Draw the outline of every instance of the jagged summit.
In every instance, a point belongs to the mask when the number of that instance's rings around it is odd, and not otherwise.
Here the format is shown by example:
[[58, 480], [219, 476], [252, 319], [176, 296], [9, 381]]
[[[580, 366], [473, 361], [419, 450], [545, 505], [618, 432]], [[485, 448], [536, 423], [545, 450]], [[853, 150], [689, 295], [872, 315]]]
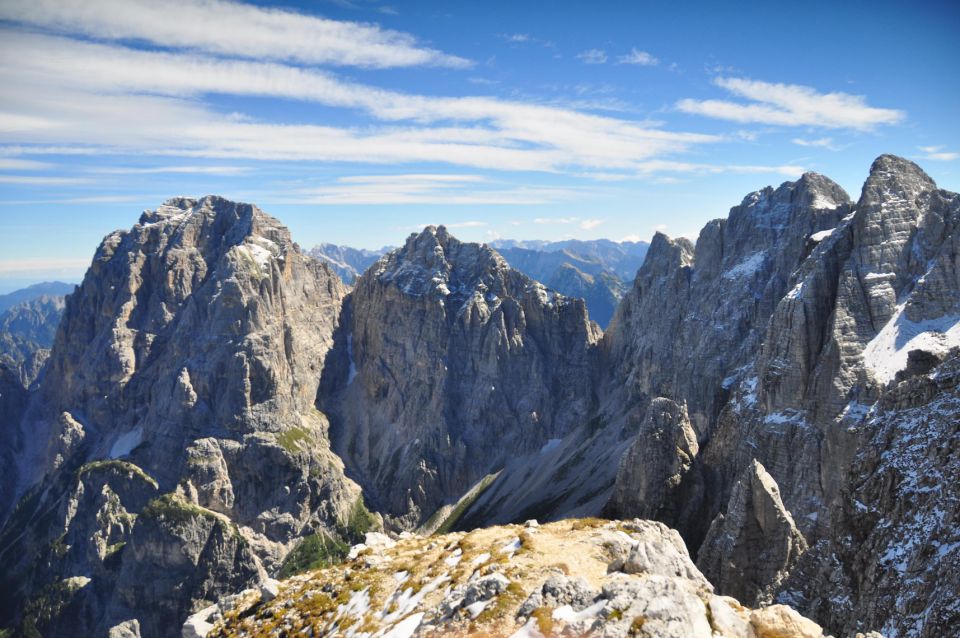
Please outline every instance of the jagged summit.
[[511, 267], [497, 251], [485, 244], [462, 242], [448, 232], [445, 226], [429, 225], [422, 232], [409, 235], [404, 246], [385, 255], [371, 269], [370, 276], [381, 282], [391, 282], [406, 295], [417, 297], [429, 296], [454, 303], [459, 312], [449, 316], [454, 317], [479, 303], [491, 308], [499, 306], [504, 299], [520, 299], [528, 296], [550, 307], [583, 304], [580, 300], [571, 299], [559, 294]]

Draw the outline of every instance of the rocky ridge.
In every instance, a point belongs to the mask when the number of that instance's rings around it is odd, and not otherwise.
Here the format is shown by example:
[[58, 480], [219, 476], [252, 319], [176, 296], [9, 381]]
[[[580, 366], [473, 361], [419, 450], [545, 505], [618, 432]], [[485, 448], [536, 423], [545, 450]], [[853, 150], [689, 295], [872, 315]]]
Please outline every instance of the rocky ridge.
[[328, 636], [368, 634], [409, 637], [442, 634], [532, 637], [587, 634], [612, 637], [634, 635], [683, 638], [818, 638], [824, 635], [819, 626], [784, 605], [749, 610], [730, 597], [720, 596], [692, 563], [678, 534], [662, 524], [638, 520], [621, 522], [586, 519], [539, 525], [535, 522], [425, 538], [408, 536], [395, 542], [385, 538], [355, 547], [350, 560], [340, 568], [310, 573], [279, 584], [275, 590], [244, 592], [200, 613], [185, 625], [184, 635], [217, 637], [274, 635], [278, 632]]

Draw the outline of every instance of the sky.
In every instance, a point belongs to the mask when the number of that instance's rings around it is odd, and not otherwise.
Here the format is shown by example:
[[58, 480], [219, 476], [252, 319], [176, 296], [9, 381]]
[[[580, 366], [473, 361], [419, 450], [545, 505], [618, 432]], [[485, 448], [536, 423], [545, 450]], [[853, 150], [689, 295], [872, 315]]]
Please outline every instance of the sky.
[[0, 294], [40, 280], [79, 281], [103, 235], [134, 225], [140, 213], [174, 196], [215, 194], [256, 204], [285, 223], [303, 248], [326, 242], [369, 248], [398, 244], [423, 225], [444, 223], [462, 240], [598, 238], [647, 241], [655, 231], [694, 238], [705, 221], [723, 216], [749, 192], [815, 171], [832, 177], [856, 199], [873, 158], [891, 152], [918, 162], [941, 187], [960, 192], [960, 83], [960, 2], [500, 2], [403, 2], [368, 0], [245, 3], [222, 0], [0, 0]]

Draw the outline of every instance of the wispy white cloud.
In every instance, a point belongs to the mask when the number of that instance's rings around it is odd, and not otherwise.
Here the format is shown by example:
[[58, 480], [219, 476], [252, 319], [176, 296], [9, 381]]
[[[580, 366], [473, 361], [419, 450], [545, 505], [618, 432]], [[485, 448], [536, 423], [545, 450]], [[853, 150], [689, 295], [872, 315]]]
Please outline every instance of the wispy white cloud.
[[604, 223], [604, 220], [598, 219], [587, 219], [580, 222], [579, 225], [580, 228], [586, 230], [590, 230], [595, 228]]
[[832, 138], [828, 137], [822, 137], [824, 138], [812, 139], [796, 138], [792, 139], [792, 143], [800, 146], [807, 147], [826, 148], [830, 150], [839, 150], [834, 144]]
[[[29, 115], [34, 125], [28, 130], [7, 130], [7, 143], [57, 146], [82, 145], [191, 157], [349, 161], [378, 163], [433, 162], [502, 170], [565, 171], [575, 168], [628, 171], [642, 160], [688, 150], [691, 146], [720, 141], [720, 136], [662, 130], [647, 123], [589, 114], [572, 109], [484, 97], [432, 97], [388, 91], [345, 81], [323, 72], [273, 63], [226, 60], [199, 55], [144, 51], [0, 29], [0, 57], [21, 60], [21, 64], [0, 66], [0, 101], [8, 113]], [[201, 99], [208, 94], [254, 95], [311, 101], [327, 106], [360, 110], [387, 126], [356, 128], [266, 123], [238, 115], [224, 116], [205, 106]]]
[[661, 160], [652, 160], [637, 164], [640, 174], [669, 173], [683, 173], [716, 174], [728, 173], [741, 174], [777, 174], [792, 177], [800, 176], [805, 170], [803, 166], [789, 165], [739, 165], [735, 164], [721, 165]]
[[714, 118], [746, 123], [758, 123], [791, 126], [806, 126], [826, 128], [846, 128], [858, 130], [870, 130], [880, 125], [890, 125], [900, 123], [906, 116], [903, 111], [869, 106], [864, 96], [853, 95], [839, 92], [821, 93], [809, 86], [765, 82], [739, 78], [714, 78], [714, 84], [739, 97], [747, 99], [749, 104], [722, 100], [707, 100], [685, 99], [678, 102], [676, 106], [680, 111]]
[[72, 271], [81, 271], [90, 265], [90, 259], [33, 259], [31, 260], [0, 260], [0, 276], [6, 277], [17, 276], [31, 276], [41, 273]]
[[484, 227], [488, 225], [488, 223], [483, 221], [475, 220], [470, 220], [462, 222], [456, 222], [444, 224], [449, 228], [469, 228]]
[[50, 163], [37, 161], [0, 156], [0, 170], [36, 170], [48, 168], [52, 166]]
[[951, 161], [960, 158], [960, 153], [955, 152], [945, 151], [943, 146], [921, 146], [917, 148], [925, 154], [919, 158], [922, 159], [936, 161]]
[[575, 57], [586, 64], [602, 64], [607, 62], [608, 57], [606, 52], [601, 49], [590, 49], [581, 52]]
[[532, 38], [530, 38], [529, 34], [523, 33], [514, 33], [510, 34], [504, 34], [502, 37], [509, 42], [518, 43], [528, 42]]
[[4, 175], [0, 175], [0, 184], [31, 186], [64, 185], [69, 185], [86, 184], [91, 183], [92, 180], [85, 178], [66, 177], [54, 176], [40, 176]]
[[331, 20], [282, 9], [265, 8], [224, 0], [173, 0], [162, 2], [142, 0], [6, 0], [0, 4], [0, 19], [103, 39], [148, 41], [164, 47], [174, 47], [238, 57], [379, 68], [429, 65], [462, 68], [471, 64], [468, 60], [422, 46], [409, 34], [385, 29], [373, 24]]
[[623, 64], [647, 66], [655, 66], [659, 64], [659, 59], [647, 52], [633, 48], [629, 53], [618, 58], [618, 63]]
[[[108, 174], [184, 174], [223, 175], [223, 176], [238, 175], [249, 173], [252, 169], [248, 167], [238, 166], [216, 166], [194, 165], [174, 165], [170, 166], [142, 167], [113, 167], [93, 169], [93, 172]], [[2, 160], [0, 160], [0, 166], [2, 166]]]
[[540, 225], [566, 225], [575, 223], [580, 218], [576, 217], [559, 217], [551, 218], [540, 217], [533, 219], [533, 223]]
[[[482, 176], [466, 174], [396, 174], [388, 175], [348, 176], [337, 179], [334, 183], [316, 187], [300, 188], [279, 199], [290, 202], [329, 205], [388, 205], [411, 204], [477, 205], [531, 205], [548, 203], [577, 196], [577, 191], [570, 189], [506, 186], [490, 183]], [[447, 224], [451, 228], [469, 228], [482, 226], [487, 224], [478, 220]]]

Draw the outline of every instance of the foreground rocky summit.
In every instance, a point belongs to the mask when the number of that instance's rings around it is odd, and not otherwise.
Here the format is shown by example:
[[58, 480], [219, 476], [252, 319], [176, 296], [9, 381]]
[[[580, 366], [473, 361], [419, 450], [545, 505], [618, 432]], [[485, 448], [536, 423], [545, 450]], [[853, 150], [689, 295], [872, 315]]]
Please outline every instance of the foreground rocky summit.
[[330, 636], [379, 635], [401, 638], [431, 635], [476, 635], [527, 638], [558, 635], [645, 636], [656, 638], [822, 638], [822, 628], [786, 606], [747, 609], [731, 597], [718, 596], [690, 559], [679, 535], [662, 524], [639, 520], [619, 522], [585, 519], [564, 521], [541, 526], [535, 522], [425, 538], [409, 536], [395, 542], [382, 535], [372, 535], [371, 544], [354, 547], [352, 560], [340, 567], [299, 576], [262, 591], [248, 591], [226, 599], [218, 606], [202, 611], [184, 625], [184, 636], [205, 635], [211, 637], [294, 635]]

